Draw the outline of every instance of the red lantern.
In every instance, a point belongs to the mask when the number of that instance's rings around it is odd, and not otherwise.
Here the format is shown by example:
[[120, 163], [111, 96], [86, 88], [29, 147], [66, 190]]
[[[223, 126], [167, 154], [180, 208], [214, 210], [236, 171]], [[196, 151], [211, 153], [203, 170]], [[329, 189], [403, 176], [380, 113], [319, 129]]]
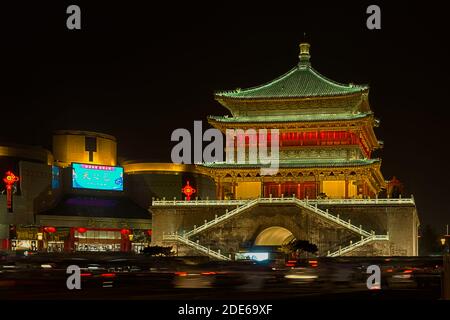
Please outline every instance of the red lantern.
[[5, 177], [3, 179], [4, 183], [8, 186], [12, 186], [15, 182], [19, 181], [19, 177], [15, 175], [12, 171], [7, 171]]
[[152, 229], [150, 229], [148, 230], [147, 231], [148, 236], [152, 236]]
[[13, 212], [12, 193], [12, 187], [18, 180], [19, 182], [19, 177], [15, 175], [12, 171], [7, 171], [5, 176], [3, 180], [6, 186], [7, 200], [7, 206], [8, 212]]
[[125, 236], [130, 234], [130, 230], [128, 229], [121, 229], [120, 233]]
[[56, 232], [56, 228], [54, 227], [48, 226], [50, 227], [44, 227], [44, 231], [47, 233], [54, 233]]
[[77, 232], [82, 234], [86, 232], [87, 230], [87, 229], [83, 227], [79, 227], [78, 229], [77, 227]]
[[182, 189], [182, 193], [186, 195], [186, 200], [189, 201], [190, 201], [191, 195], [193, 195], [196, 191], [196, 189], [191, 186], [190, 185], [188, 180], [187, 183]]

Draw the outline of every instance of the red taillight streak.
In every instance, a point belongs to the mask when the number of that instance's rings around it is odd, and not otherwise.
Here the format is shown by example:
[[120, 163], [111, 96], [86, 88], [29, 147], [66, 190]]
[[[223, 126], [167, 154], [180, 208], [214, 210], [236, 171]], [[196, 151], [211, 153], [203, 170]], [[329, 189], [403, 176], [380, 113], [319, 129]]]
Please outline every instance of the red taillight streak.
[[404, 270], [403, 274], [404, 273], [411, 273], [414, 271], [409, 269], [408, 270]]
[[105, 273], [100, 275], [103, 277], [111, 278], [117, 276], [113, 273]]

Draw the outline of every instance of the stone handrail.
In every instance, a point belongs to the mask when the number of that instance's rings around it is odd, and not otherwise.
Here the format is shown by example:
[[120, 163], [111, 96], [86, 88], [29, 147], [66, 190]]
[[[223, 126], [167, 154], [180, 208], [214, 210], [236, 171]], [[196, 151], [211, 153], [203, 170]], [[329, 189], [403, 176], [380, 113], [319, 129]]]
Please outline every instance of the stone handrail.
[[223, 260], [230, 260], [230, 258], [201, 245], [188, 238], [241, 213], [249, 209], [258, 204], [293, 204], [306, 209], [324, 218], [329, 221], [344, 227], [360, 235], [361, 240], [351, 244], [332, 253], [327, 254], [331, 257], [339, 256], [367, 243], [378, 240], [389, 240], [389, 235], [376, 235], [373, 231], [369, 232], [355, 225], [351, 224], [350, 220], [346, 221], [337, 216], [331, 214], [326, 210], [319, 209], [317, 204], [336, 203], [363, 203], [367, 204], [382, 203], [414, 203], [414, 199], [336, 199], [314, 200], [301, 200], [294, 197], [286, 198], [268, 198], [258, 198], [251, 200], [213, 200], [191, 201], [155, 201], [157, 205], [165, 206], [170, 205], [206, 205], [210, 204], [221, 205], [238, 205], [238, 207], [220, 216], [216, 216], [213, 220], [207, 221], [202, 225], [197, 227], [181, 236], [177, 234], [163, 235], [163, 240], [173, 240], [182, 242], [212, 257]]
[[301, 200], [293, 197], [291, 198], [259, 198], [251, 200], [235, 209], [220, 216], [219, 216], [212, 220], [205, 223], [204, 224], [189, 231], [184, 234], [185, 237], [190, 237], [230, 218], [258, 204], [277, 204], [275, 203], [293, 204], [302, 207], [315, 213], [323, 217], [329, 221], [333, 222], [365, 237], [373, 236], [373, 233], [367, 231], [351, 223], [329, 213], [317, 207], [318, 204], [312, 205], [307, 201]]
[[165, 234], [167, 235], [163, 235], [163, 241], [178, 241], [183, 243], [211, 257], [221, 260], [231, 260], [231, 258], [224, 255], [219, 252], [221, 251], [215, 251], [208, 248], [188, 239], [177, 234]]
[[[414, 198], [374, 198], [372, 199], [304, 199], [303, 201], [314, 204], [353, 204], [371, 205], [380, 204], [415, 204]], [[198, 206], [215, 205], [219, 206], [236, 205], [242, 205], [253, 200], [193, 200], [189, 201], [183, 200], [156, 200], [152, 202], [152, 206]], [[275, 203], [285, 203], [290, 202], [293, 197], [284, 197], [280, 198], [260, 198], [258, 199], [268, 200]]]
[[370, 236], [362, 239], [347, 246], [337, 250], [335, 252], [326, 254], [329, 257], [336, 257], [349, 252], [372, 241], [384, 241], [389, 240], [389, 235], [372, 235]]
[[197, 227], [190, 231], [185, 233], [185, 237], [189, 237], [206, 229], [221, 222], [246, 210], [252, 207], [258, 203], [259, 199], [256, 199], [249, 201], [233, 210], [215, 218], [215, 219], [208, 222], [198, 227]]

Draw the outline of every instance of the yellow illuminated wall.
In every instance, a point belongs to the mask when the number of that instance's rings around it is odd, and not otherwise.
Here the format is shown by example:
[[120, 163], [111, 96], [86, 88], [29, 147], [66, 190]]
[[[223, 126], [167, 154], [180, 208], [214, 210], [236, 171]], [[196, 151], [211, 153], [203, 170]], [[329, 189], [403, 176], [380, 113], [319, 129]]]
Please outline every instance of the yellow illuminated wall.
[[345, 181], [323, 181], [323, 192], [330, 198], [344, 198], [345, 196]]
[[252, 199], [257, 198], [260, 196], [261, 192], [261, 183], [259, 182], [240, 182], [236, 187], [236, 199]]
[[[323, 192], [330, 198], [345, 198], [345, 182], [344, 180], [340, 180], [338, 181], [323, 181]], [[354, 183], [354, 180], [349, 180], [348, 183], [348, 198], [355, 198], [357, 194], [357, 187]]]
[[[114, 166], [116, 165], [117, 148], [116, 139], [112, 136], [100, 133], [80, 131], [57, 131], [53, 136], [53, 152], [55, 163], [61, 166], [68, 166], [73, 162], [100, 164]], [[96, 138], [96, 151], [92, 153], [92, 161], [90, 161], [89, 155], [89, 151], [86, 151], [86, 137]]]
[[357, 188], [356, 181], [354, 180], [350, 180], [348, 183], [348, 197], [351, 198], [356, 198], [357, 196]]

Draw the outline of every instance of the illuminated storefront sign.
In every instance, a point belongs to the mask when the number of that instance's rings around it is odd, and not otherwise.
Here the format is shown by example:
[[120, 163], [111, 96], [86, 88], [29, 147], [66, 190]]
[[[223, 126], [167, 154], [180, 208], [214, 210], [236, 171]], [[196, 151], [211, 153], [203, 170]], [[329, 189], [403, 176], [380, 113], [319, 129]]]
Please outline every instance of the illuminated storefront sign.
[[38, 249], [36, 240], [11, 240], [11, 249], [12, 251], [21, 250], [26, 250], [37, 251]]

